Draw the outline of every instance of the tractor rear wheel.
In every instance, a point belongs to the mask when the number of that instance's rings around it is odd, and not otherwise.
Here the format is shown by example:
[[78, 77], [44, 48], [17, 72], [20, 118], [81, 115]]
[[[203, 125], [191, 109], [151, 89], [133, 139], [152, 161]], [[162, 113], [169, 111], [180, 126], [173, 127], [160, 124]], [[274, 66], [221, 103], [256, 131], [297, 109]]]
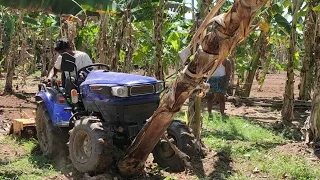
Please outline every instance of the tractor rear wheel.
[[48, 112], [47, 109], [43, 103], [39, 103], [37, 107], [36, 115], [35, 122], [36, 120], [36, 125], [37, 137], [41, 151], [43, 152], [43, 154], [51, 158], [55, 156], [61, 151], [62, 151], [63, 146], [65, 148], [67, 147], [63, 139], [60, 138], [57, 133], [54, 132], [54, 128], [53, 126]]
[[[167, 129], [167, 139], [173, 144], [181, 151], [190, 157], [194, 156], [197, 152], [194, 142], [195, 142], [195, 138], [190, 129], [186, 124], [180, 121], [174, 120]], [[159, 142], [156, 146], [153, 151], [154, 162], [158, 164], [160, 167], [165, 168], [169, 171], [174, 172], [181, 172], [185, 170], [185, 166], [183, 160], [175, 152], [167, 141], [161, 138]]]
[[101, 172], [107, 168], [111, 164], [113, 160], [112, 155], [112, 138], [106, 131], [103, 126], [102, 122], [96, 117], [84, 117], [79, 120], [76, 120], [74, 127], [70, 132], [69, 145], [69, 152], [71, 160], [74, 166], [79, 172], [86, 173], [90, 173]]

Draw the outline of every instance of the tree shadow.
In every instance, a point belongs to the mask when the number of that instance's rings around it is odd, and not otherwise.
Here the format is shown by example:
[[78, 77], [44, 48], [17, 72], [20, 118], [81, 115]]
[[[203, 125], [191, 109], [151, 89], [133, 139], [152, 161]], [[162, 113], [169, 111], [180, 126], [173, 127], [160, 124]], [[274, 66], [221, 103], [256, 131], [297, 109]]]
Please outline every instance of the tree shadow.
[[[195, 175], [200, 179], [226, 179], [231, 176], [233, 172], [231, 154], [231, 146], [226, 146], [218, 152], [213, 151], [208, 153], [206, 158], [202, 159], [198, 157], [196, 158], [192, 157], [191, 160], [191, 166], [189, 170], [188, 168], [188, 173]], [[206, 171], [207, 170], [210, 169], [211, 173], [207, 176]], [[205, 165], [206, 167], [203, 166]]]
[[198, 177], [205, 177], [205, 172], [203, 164], [204, 158], [203, 160], [201, 156], [200, 155], [199, 153], [198, 155], [191, 157], [190, 158], [191, 167], [188, 167], [190, 168], [186, 170], [192, 174], [196, 175]]
[[216, 161], [213, 166], [213, 172], [210, 173], [207, 177], [209, 177], [211, 179], [228, 179], [234, 172], [232, 165], [231, 150], [232, 147], [230, 146], [224, 146], [218, 153], [217, 151], [216, 159], [217, 157]]
[[136, 177], [127, 178], [127, 177], [124, 179], [131, 180], [162, 180], [166, 178], [160, 171], [155, 171], [151, 172], [146, 172], [141, 175], [135, 176]]
[[320, 139], [318, 139], [314, 144], [313, 148], [314, 154], [317, 158], [318, 157], [319, 160], [320, 158]]
[[[229, 117], [227, 116], [222, 116], [218, 121], [228, 122], [230, 124], [230, 128], [228, 131], [224, 130], [211, 130], [204, 128], [201, 135], [203, 139], [203, 137], [206, 137], [212, 135], [217, 138], [227, 140], [233, 140], [248, 141], [248, 139], [239, 132], [236, 126], [233, 121], [229, 121]], [[217, 117], [216, 120], [218, 119]]]
[[231, 121], [230, 120], [231, 131], [227, 131], [221, 130], [215, 132], [214, 136], [217, 138], [223, 139], [226, 140], [233, 140], [248, 141], [248, 139], [240, 133], [239, 132], [237, 128], [233, 122]]
[[[29, 160], [35, 167], [43, 170], [52, 168], [57, 171], [58, 171], [68, 179], [114, 179], [115, 177], [123, 179], [117, 170], [116, 163], [109, 167], [108, 171], [104, 172], [100, 172], [89, 174], [91, 175], [81, 173], [74, 168], [72, 162], [68, 156], [68, 152], [62, 150], [60, 153], [53, 158], [50, 158], [42, 154], [38, 143], [32, 150]], [[130, 178], [126, 177], [124, 178], [130, 180], [161, 180], [165, 178], [161, 171], [154, 170], [151, 172], [144, 172], [139, 175]]]
[[[214, 136], [215, 138], [220, 139], [231, 142], [226, 145], [219, 147], [219, 150], [214, 157], [214, 159], [209, 159], [210, 160], [213, 161], [213, 168], [212, 166], [213, 171], [208, 176], [206, 170], [208, 165], [204, 162], [208, 160], [208, 158], [202, 160], [192, 164], [192, 165], [197, 164], [193, 169], [197, 169], [192, 172], [196, 176], [207, 179], [228, 179], [234, 172], [232, 165], [233, 162], [231, 156], [232, 152], [235, 151], [234, 146], [232, 142], [236, 142], [240, 147], [236, 147], [236, 151], [244, 155], [251, 151], [258, 150], [265, 150], [272, 149], [280, 145], [284, 145], [286, 143], [278, 142], [270, 142], [258, 141], [252, 140], [242, 134], [233, 121], [228, 122], [229, 126], [228, 131], [224, 130], [218, 130], [204, 129], [202, 132], [202, 137]], [[260, 126], [265, 129], [271, 129], [270, 127], [262, 125], [258, 122], [250, 120], [242, 119], [256, 125]], [[220, 121], [228, 121], [228, 116], [225, 118], [221, 118]]]

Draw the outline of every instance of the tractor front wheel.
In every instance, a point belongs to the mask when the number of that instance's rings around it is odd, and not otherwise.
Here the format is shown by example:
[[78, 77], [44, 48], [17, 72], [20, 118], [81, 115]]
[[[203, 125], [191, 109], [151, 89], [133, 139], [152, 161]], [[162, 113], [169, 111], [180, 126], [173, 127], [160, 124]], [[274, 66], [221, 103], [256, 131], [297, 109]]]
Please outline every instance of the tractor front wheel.
[[[197, 151], [194, 144], [195, 140], [195, 138], [190, 129], [186, 124], [180, 121], [174, 120], [167, 129], [167, 131], [166, 135], [168, 140], [173, 144], [181, 151], [190, 157], [194, 156]], [[185, 170], [185, 165], [182, 159], [175, 152], [171, 147], [169, 143], [164, 139], [160, 139], [159, 143], [156, 146], [153, 151], [154, 162], [158, 164], [159, 166], [163, 168], [167, 168], [168, 171], [177, 172], [181, 172]]]
[[107, 168], [112, 162], [112, 138], [107, 133], [103, 126], [102, 122], [96, 117], [84, 117], [79, 120], [76, 120], [74, 128], [70, 131], [69, 146], [69, 152], [71, 160], [74, 166], [79, 172], [86, 173], [90, 173], [101, 172]]

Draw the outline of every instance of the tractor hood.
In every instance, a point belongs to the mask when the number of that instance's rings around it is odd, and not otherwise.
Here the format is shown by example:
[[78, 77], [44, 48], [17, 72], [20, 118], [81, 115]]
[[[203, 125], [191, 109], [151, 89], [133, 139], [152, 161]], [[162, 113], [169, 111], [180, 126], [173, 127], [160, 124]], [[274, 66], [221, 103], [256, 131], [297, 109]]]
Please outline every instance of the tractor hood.
[[86, 79], [81, 85], [100, 84], [106, 84], [122, 86], [130, 85], [145, 84], [155, 83], [158, 82], [155, 78], [148, 77], [144, 76], [129, 74], [123, 73], [113, 72], [102, 70], [97, 70], [90, 72]]

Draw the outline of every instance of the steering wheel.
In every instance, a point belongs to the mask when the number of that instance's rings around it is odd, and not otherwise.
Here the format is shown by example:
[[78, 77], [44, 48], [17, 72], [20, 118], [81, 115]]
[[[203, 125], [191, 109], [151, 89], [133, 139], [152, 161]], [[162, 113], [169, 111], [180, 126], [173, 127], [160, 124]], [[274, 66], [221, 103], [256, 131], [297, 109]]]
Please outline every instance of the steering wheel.
[[91, 72], [89, 71], [93, 71], [91, 70], [93, 69], [89, 70], [90, 67], [106, 67], [107, 70], [110, 70], [110, 67], [108, 65], [100, 63], [96, 63], [98, 64], [94, 64], [86, 66], [78, 70], [78, 74], [79, 73], [82, 71], [83, 71], [88, 74]]

